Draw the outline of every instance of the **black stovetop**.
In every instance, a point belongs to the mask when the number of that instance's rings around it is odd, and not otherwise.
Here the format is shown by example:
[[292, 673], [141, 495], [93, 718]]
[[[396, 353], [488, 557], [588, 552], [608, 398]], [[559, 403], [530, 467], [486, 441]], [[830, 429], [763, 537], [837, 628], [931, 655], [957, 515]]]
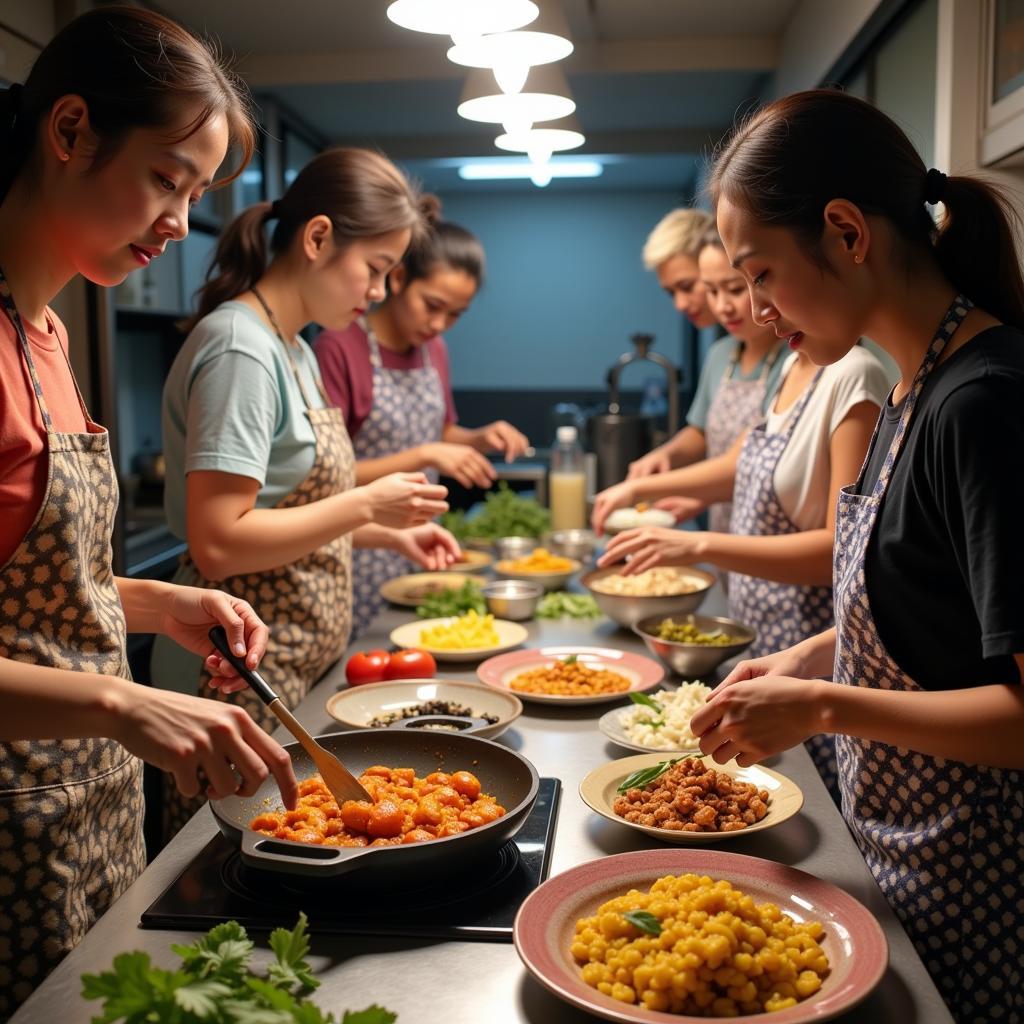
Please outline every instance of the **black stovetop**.
[[250, 930], [265, 930], [291, 925], [300, 910], [307, 914], [310, 931], [317, 934], [390, 936], [471, 940], [511, 941], [514, 917], [524, 899], [548, 876], [560, 790], [560, 780], [542, 777], [535, 806], [517, 834], [472, 871], [461, 872], [454, 880], [412, 879], [408, 886], [367, 889], [359, 884], [359, 871], [333, 879], [316, 879], [253, 869], [243, 863], [235, 845], [218, 833], [141, 917], [142, 928], [206, 930], [222, 920], [235, 920]]

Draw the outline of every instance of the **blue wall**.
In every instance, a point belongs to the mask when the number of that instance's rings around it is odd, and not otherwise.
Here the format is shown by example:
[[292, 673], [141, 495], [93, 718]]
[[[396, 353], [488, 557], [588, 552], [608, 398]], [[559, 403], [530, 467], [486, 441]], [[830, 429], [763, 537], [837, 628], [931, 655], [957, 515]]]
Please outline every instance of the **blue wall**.
[[[629, 335], [639, 331], [656, 334], [656, 349], [682, 366], [682, 321], [652, 274], [643, 268], [640, 252], [649, 231], [664, 214], [679, 203], [679, 194], [671, 191], [570, 193], [560, 189], [557, 181], [546, 191], [495, 193], [470, 197], [464, 193], [443, 195], [445, 218], [466, 226], [482, 239], [488, 258], [488, 281], [464, 319], [446, 336], [451, 350], [453, 386], [462, 389], [521, 389], [604, 388], [605, 371], [622, 352], [630, 348]], [[640, 387], [645, 377], [659, 370], [643, 364], [624, 373], [623, 386]]]

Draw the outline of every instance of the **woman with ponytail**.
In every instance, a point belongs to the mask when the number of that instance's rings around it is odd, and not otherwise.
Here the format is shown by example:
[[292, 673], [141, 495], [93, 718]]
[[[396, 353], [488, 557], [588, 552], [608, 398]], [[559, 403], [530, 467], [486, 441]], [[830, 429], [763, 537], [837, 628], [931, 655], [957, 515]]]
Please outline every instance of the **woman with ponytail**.
[[898, 126], [871, 105], [836, 91], [821, 90], [792, 95], [765, 107], [737, 130], [716, 161], [711, 182], [719, 228], [730, 258], [748, 280], [756, 317], [821, 366], [840, 360], [863, 334], [871, 337], [895, 359], [902, 376], [885, 404], [860, 477], [840, 492], [836, 516], [834, 628], [785, 651], [739, 664], [691, 722], [704, 752], [720, 762], [752, 763], [823, 731], [836, 734], [843, 813], [877, 881], [897, 913], [959, 1022], [1024, 1020], [1024, 800], [1021, 786], [1024, 763], [1024, 551], [1020, 527], [1024, 496], [1024, 282], [1014, 243], [1015, 214], [1007, 198], [988, 183], [927, 168]]
[[[295, 704], [343, 653], [349, 639], [352, 611], [351, 546], [388, 548], [428, 569], [445, 568], [460, 552], [452, 536], [429, 520], [447, 509], [446, 490], [419, 472], [391, 473], [357, 487], [353, 452], [341, 412], [326, 399], [314, 354], [298, 332], [310, 322], [343, 329], [383, 294], [385, 278], [423, 227], [418, 198], [401, 172], [381, 155], [361, 149], [333, 149], [313, 158], [280, 199], [248, 208], [224, 231], [190, 331], [164, 385], [163, 432], [167, 462], [165, 502], [170, 528], [189, 545], [175, 581], [201, 587], [216, 586], [250, 602], [271, 627], [264, 669], [287, 704]], [[157, 641], [151, 663], [157, 686], [194, 692], [207, 683], [204, 664], [170, 642]], [[241, 702], [268, 730], [277, 723], [251, 692], [223, 696]], [[195, 806], [172, 796], [169, 828], [178, 828]]]
[[[458, 424], [451, 389], [448, 350], [441, 332], [451, 328], [467, 310], [483, 281], [485, 258], [480, 241], [465, 228], [440, 220], [440, 201], [431, 195], [420, 200], [428, 228], [388, 277], [388, 294], [382, 303], [342, 331], [324, 330], [313, 344], [329, 396], [342, 410], [356, 451], [356, 481], [364, 484], [390, 472], [425, 470], [433, 479], [439, 473], [454, 479], [464, 487], [491, 487], [497, 475], [484, 452], [501, 451], [510, 463], [525, 451], [529, 440], [504, 420], [470, 430]], [[382, 583], [410, 570], [410, 562], [398, 551], [359, 550], [353, 558], [357, 600], [354, 627], [358, 633], [370, 623], [384, 603], [378, 592]]]
[[254, 132], [247, 93], [207, 45], [162, 16], [137, 8], [103, 7], [71, 21], [39, 55], [25, 83], [0, 94], [0, 510], [4, 525], [0, 548], [0, 892], [0, 1020], [8, 1017], [143, 869], [141, 757], [172, 773], [182, 794], [197, 793], [201, 770], [210, 795], [253, 794], [272, 770], [290, 807], [298, 791], [287, 754], [236, 707], [133, 684], [127, 665], [125, 631], [164, 632], [205, 661], [213, 683], [229, 690], [245, 684], [213, 652], [207, 631], [221, 623], [238, 654], [255, 667], [266, 642], [267, 629], [246, 602], [218, 592], [113, 576], [110, 539], [117, 494], [107, 434], [87, 413], [68, 362], [66, 330], [47, 303], [78, 274], [101, 286], [113, 286], [187, 235], [189, 207], [211, 186], [232, 142], [241, 154], [233, 173], [238, 174], [253, 150]]

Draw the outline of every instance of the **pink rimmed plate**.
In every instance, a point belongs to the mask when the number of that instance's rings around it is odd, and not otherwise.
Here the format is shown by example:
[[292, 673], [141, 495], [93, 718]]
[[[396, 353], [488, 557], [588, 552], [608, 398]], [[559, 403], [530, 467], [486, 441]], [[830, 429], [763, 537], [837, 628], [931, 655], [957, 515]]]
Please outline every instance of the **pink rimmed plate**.
[[[525, 701], [562, 705], [585, 705], [624, 700], [632, 692], [648, 691], [658, 685], [664, 677], [664, 668], [654, 660], [644, 656], [611, 648], [554, 645], [517, 651], [490, 658], [478, 667], [477, 674], [481, 681], [498, 689], [505, 690]], [[612, 693], [573, 695], [564, 695], [528, 692], [516, 689], [513, 684], [517, 677], [530, 670], [549, 667], [553, 662], [574, 656], [580, 664], [596, 670], [607, 670], [621, 675], [630, 681], [630, 688]]]
[[614, 1000], [583, 982], [580, 969], [570, 952], [577, 919], [592, 915], [602, 903], [631, 889], [646, 890], [662, 876], [692, 873], [725, 880], [760, 903], [772, 902], [796, 921], [818, 920], [825, 928], [822, 944], [831, 968], [818, 992], [795, 1006], [769, 1014], [745, 1015], [731, 1019], [750, 1022], [770, 1020], [774, 1024], [798, 1024], [828, 1020], [847, 1011], [861, 1001], [879, 984], [888, 964], [888, 947], [883, 931], [870, 911], [843, 890], [809, 873], [760, 858], [703, 849], [671, 849], [642, 851], [609, 856], [577, 866], [549, 879], [531, 894], [521, 906], [514, 923], [514, 946], [529, 972], [554, 995], [583, 1010], [622, 1024], [680, 1024], [705, 1018], [659, 1012]]

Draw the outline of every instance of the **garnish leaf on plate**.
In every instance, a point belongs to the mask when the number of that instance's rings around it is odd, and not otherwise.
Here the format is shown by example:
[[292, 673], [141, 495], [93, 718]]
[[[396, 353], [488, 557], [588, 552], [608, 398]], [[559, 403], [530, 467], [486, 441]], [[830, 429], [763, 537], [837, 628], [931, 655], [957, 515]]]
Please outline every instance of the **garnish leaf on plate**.
[[646, 706], [651, 708], [660, 714], [664, 710], [662, 705], [655, 701], [644, 693], [631, 692], [628, 696], [633, 703]]
[[655, 916], [649, 912], [644, 910], [632, 910], [624, 912], [622, 916], [632, 925], [648, 935], [657, 936], [661, 934], [662, 929], [660, 920]]
[[639, 769], [627, 776], [617, 788], [618, 794], [623, 794], [634, 788], [641, 788], [656, 780], [664, 774], [683, 758], [677, 758], [660, 762], [654, 765]]

